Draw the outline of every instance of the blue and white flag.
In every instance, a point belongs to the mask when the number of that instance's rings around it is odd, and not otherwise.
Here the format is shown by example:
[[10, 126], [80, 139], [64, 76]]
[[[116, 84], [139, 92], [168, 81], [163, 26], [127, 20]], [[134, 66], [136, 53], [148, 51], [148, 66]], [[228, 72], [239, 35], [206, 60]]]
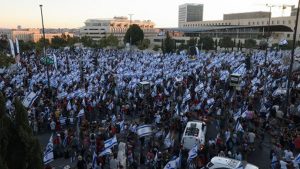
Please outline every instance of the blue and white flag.
[[114, 106], [113, 101], [108, 105], [108, 109], [111, 110], [115, 107]]
[[164, 140], [164, 144], [166, 148], [168, 148], [173, 147], [174, 143], [174, 141], [171, 137], [171, 135], [170, 130], [169, 132], [165, 138]]
[[30, 92], [32, 93], [30, 93], [26, 96], [25, 97], [22, 103], [26, 108], [32, 107], [31, 106], [38, 97], [38, 93]]
[[99, 155], [99, 156], [103, 156], [112, 154], [112, 150], [109, 148], [107, 148], [103, 150]]
[[138, 127], [137, 130], [137, 134], [140, 138], [141, 137], [147, 136], [152, 134], [152, 129], [151, 125], [142, 125]]
[[188, 157], [188, 161], [190, 161], [197, 157], [198, 153], [197, 155], [198, 151], [198, 146], [196, 143], [190, 151], [189, 150]]
[[244, 132], [243, 128], [239, 121], [238, 121], [235, 127], [235, 131], [238, 132]]
[[9, 41], [11, 52], [11, 54], [14, 58], [15, 56], [15, 51], [13, 42], [10, 38]]
[[113, 137], [105, 141], [104, 144], [105, 149], [109, 149], [118, 144], [116, 136]]
[[287, 45], [288, 43], [286, 39], [282, 39], [281, 41], [280, 39], [279, 45]]
[[19, 42], [17, 38], [16, 38], [15, 42], [16, 46], [16, 53], [19, 54], [20, 54], [19, 46]]
[[43, 160], [44, 164], [47, 164], [53, 161], [54, 160], [53, 147], [53, 137], [51, 134], [51, 136], [48, 143], [46, 148], [44, 152], [44, 155]]
[[81, 109], [78, 114], [77, 117], [79, 118], [84, 116], [85, 114], [84, 109]]
[[181, 154], [178, 156], [180, 157], [174, 158], [168, 162], [164, 168], [165, 169], [179, 169], [181, 166]]
[[93, 169], [95, 169], [97, 166], [97, 153], [96, 155], [95, 150], [93, 154], [92, 168]]
[[60, 116], [59, 121], [61, 125], [66, 125], [66, 121], [67, 117]]

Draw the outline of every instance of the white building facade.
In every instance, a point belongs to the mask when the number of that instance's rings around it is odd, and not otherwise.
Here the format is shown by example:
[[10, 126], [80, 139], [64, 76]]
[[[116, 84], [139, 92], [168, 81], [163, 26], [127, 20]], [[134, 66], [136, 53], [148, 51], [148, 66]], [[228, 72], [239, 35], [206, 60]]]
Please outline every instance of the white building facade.
[[144, 38], [149, 38], [154, 36], [157, 35], [157, 31], [154, 27], [155, 25], [152, 21], [148, 20], [143, 21], [137, 20], [130, 20], [126, 17], [115, 17], [112, 19], [89, 19], [85, 21], [85, 26], [83, 26], [80, 30], [80, 36], [83, 37], [85, 36], [90, 37], [94, 40], [99, 40], [104, 37], [108, 36], [111, 34], [115, 36], [120, 40], [123, 40], [124, 37], [128, 28], [133, 24], [137, 24], [143, 30], [144, 34]]

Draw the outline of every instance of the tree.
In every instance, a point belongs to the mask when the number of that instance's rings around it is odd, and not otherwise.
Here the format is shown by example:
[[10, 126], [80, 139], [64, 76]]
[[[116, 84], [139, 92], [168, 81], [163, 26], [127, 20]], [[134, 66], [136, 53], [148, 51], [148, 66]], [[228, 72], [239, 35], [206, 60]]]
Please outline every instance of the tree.
[[219, 44], [220, 42], [220, 47], [222, 47], [227, 48], [225, 49], [231, 48], [235, 45], [234, 44], [231, 38], [229, 37], [225, 37], [221, 39], [220, 38]]
[[188, 48], [189, 47], [195, 47], [197, 43], [197, 39], [192, 37], [187, 41]]
[[249, 49], [250, 48], [255, 48], [256, 46], [256, 41], [253, 39], [246, 39], [244, 45], [244, 47]]
[[36, 44], [34, 42], [30, 41], [25, 42], [22, 40], [18, 40], [20, 49], [21, 53], [22, 52], [30, 51], [34, 49]]
[[164, 41], [163, 42], [163, 48], [162, 46], [163, 53], [170, 53], [174, 52], [175, 47], [175, 43], [174, 38], [173, 40], [167, 31], [166, 36], [166, 37]]
[[3, 51], [8, 51], [9, 49], [9, 45], [7, 37], [8, 36], [2, 35], [0, 37], [0, 52]]
[[55, 49], [56, 49], [66, 46], [67, 42], [66, 38], [64, 39], [62, 35], [62, 37], [56, 36], [54, 36], [51, 41], [51, 47]]
[[[37, 52], [40, 52], [38, 53], [42, 52], [42, 51], [44, 47], [44, 38], [40, 38], [40, 39], [35, 45], [35, 49], [36, 47]], [[46, 48], [50, 46], [50, 44], [49, 39], [45, 39], [45, 44]]]
[[154, 45], [153, 49], [154, 51], [158, 51], [160, 47], [159, 45]]
[[265, 40], [261, 40], [259, 43], [259, 48], [262, 50], [266, 50], [268, 46], [268, 42]]
[[0, 67], [7, 67], [12, 64], [16, 62], [15, 61], [13, 57], [8, 56], [4, 53], [0, 52]]
[[150, 44], [150, 40], [148, 39], [143, 39], [140, 43], [139, 41], [138, 48], [141, 50], [143, 50], [148, 48]]
[[91, 37], [85, 36], [83, 37], [81, 37], [80, 42], [86, 47], [92, 47], [94, 43]]
[[142, 29], [136, 24], [134, 24], [130, 26], [125, 35], [124, 39], [124, 43], [129, 43], [133, 45], [138, 45], [138, 43], [142, 41], [144, 38], [144, 33]]
[[214, 48], [214, 42], [212, 38], [213, 37], [204, 36], [206, 37], [201, 37], [198, 44], [201, 46], [202, 44], [202, 49], [207, 50], [213, 50]]
[[107, 46], [116, 47], [118, 46], [119, 42], [118, 38], [115, 36], [111, 34], [107, 37], [105, 37], [106, 42]]

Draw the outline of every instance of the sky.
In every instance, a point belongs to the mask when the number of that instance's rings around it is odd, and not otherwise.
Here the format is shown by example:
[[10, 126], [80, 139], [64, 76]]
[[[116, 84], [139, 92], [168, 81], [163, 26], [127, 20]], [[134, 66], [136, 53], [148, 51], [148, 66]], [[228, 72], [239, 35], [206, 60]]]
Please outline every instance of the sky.
[[41, 28], [41, 17], [39, 4], [43, 4], [44, 24], [46, 28], [78, 28], [84, 26], [84, 21], [88, 19], [99, 18], [112, 18], [115, 16], [127, 16], [129, 19], [129, 14], [134, 14], [132, 17], [133, 20], [152, 20], [156, 25], [156, 27], [177, 27], [178, 23], [178, 5], [186, 3], [199, 3], [204, 4], [204, 20], [221, 20], [224, 13], [232, 13], [258, 11], [270, 11], [266, 6], [266, 4], [278, 5], [272, 8], [272, 17], [287, 16], [290, 14], [290, 8], [287, 8], [283, 13], [280, 6], [283, 4], [290, 5], [297, 5], [297, 0], [190, 0], [192, 1], [186, 0], [0, 0], [0, 28], [15, 28], [20, 25], [24, 28]]

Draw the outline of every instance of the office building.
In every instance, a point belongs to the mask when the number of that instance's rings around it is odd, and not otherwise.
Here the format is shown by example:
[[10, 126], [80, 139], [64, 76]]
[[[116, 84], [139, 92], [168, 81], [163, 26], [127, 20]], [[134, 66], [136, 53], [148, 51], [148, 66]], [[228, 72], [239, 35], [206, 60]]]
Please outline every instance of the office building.
[[108, 36], [111, 34], [115, 36], [120, 40], [122, 41], [128, 28], [129, 28], [131, 24], [137, 24], [143, 30], [145, 39], [146, 38], [151, 37], [157, 34], [156, 28], [155, 30], [154, 28], [155, 24], [152, 21], [148, 20], [141, 21], [139, 20], [130, 20], [126, 17], [115, 17], [111, 19], [90, 19], [86, 20], [84, 24], [86, 24], [80, 30], [80, 35], [81, 37], [86, 36], [90, 37], [94, 40], [99, 40], [104, 37]]
[[186, 3], [179, 6], [178, 19], [178, 26], [181, 27], [181, 25], [188, 22], [192, 22], [203, 21], [203, 4]]
[[223, 20], [232, 20], [245, 19], [260, 18], [268, 18], [270, 14], [270, 12], [265, 12], [260, 11], [256, 12], [249, 12], [239, 13], [223, 14]]

